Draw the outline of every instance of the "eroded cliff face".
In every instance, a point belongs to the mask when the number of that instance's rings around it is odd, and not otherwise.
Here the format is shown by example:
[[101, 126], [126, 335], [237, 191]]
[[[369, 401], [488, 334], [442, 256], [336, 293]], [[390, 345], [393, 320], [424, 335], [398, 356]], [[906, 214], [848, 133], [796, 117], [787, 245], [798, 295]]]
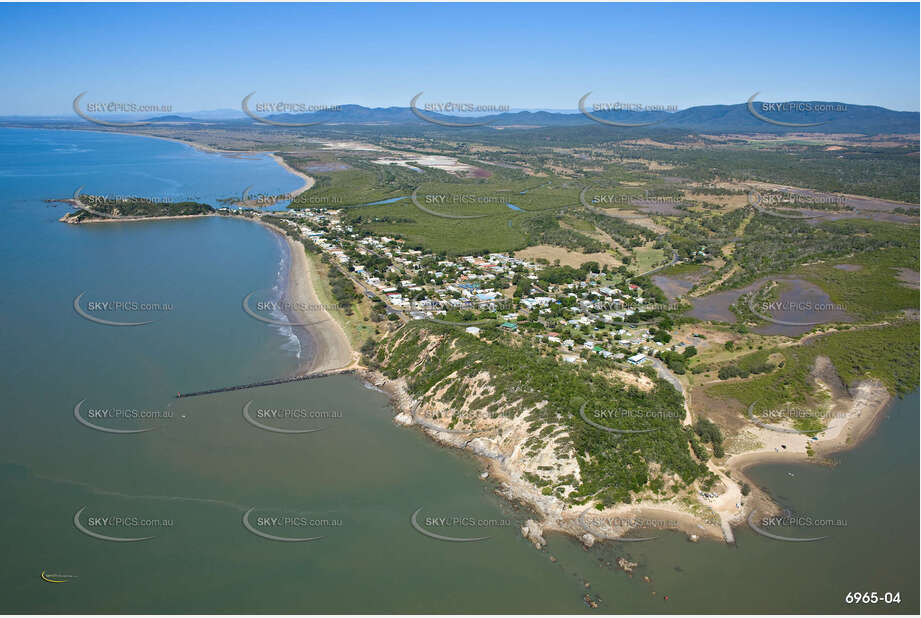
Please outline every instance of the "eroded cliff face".
[[[495, 462], [494, 472], [503, 477], [506, 491], [531, 503], [546, 517], [560, 514], [566, 506], [564, 499], [582, 482], [578, 461], [566, 424], [546, 421], [546, 400], [530, 401], [515, 390], [500, 392], [491, 371], [465, 363], [465, 357], [456, 344], [442, 334], [426, 333], [410, 342], [411, 333], [403, 332], [385, 344], [377, 359], [384, 370], [398, 362], [399, 348], [409, 345], [421, 352], [401, 364], [400, 376], [417, 376], [426, 363], [436, 362], [447, 363], [460, 362], [465, 369], [448, 371], [411, 393], [406, 377], [395, 378], [389, 382], [389, 388], [399, 412], [394, 421], [407, 425], [418, 425], [442, 443], [466, 450]], [[446, 344], [450, 355], [435, 358], [436, 350]]]
[[[691, 429], [682, 425], [683, 399], [668, 383], [646, 372], [612, 371], [605, 367], [580, 369], [532, 359], [525, 348], [509, 353], [516, 340], [497, 342], [478, 340], [452, 328], [410, 323], [380, 344], [367, 377], [372, 383], [388, 391], [398, 412], [395, 423], [420, 426], [426, 433], [443, 444], [466, 450], [491, 461], [490, 472], [500, 483], [498, 491], [510, 499], [528, 502], [540, 516], [540, 522], [530, 522], [521, 532], [540, 548], [543, 530], [568, 532], [590, 546], [598, 539], [616, 539], [653, 517], [671, 522], [668, 526], [698, 535], [720, 537], [720, 518], [708, 505], [696, 504], [700, 478], [714, 477], [708, 491], [721, 491], [720, 478], [692, 455], [688, 442]], [[594, 405], [670, 406], [658, 421], [655, 433], [611, 434], [590, 423], [576, 410], [585, 410], [585, 402]], [[678, 468], [662, 463], [648, 454], [668, 454]], [[632, 481], [627, 494], [622, 490], [612, 499], [611, 488], [622, 487]]]

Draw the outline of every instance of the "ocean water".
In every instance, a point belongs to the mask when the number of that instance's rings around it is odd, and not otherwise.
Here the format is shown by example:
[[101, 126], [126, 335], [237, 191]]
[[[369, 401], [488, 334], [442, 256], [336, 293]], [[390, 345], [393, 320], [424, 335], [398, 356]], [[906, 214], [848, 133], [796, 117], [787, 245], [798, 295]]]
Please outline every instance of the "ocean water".
[[[160, 140], [85, 132], [0, 129], [0, 182], [2, 283], [0, 482], [4, 508], [0, 510], [0, 610], [7, 612], [312, 612], [633, 613], [850, 611], [918, 613], [918, 395], [898, 401], [867, 443], [840, 456], [836, 468], [778, 464], [756, 468], [752, 475], [784, 505], [803, 513], [848, 521], [820, 543], [781, 543], [739, 528], [737, 546], [689, 542], [681, 534], [665, 533], [652, 542], [600, 545], [587, 552], [572, 538], [551, 534], [546, 550], [536, 551], [517, 529], [531, 513], [498, 497], [492, 482], [479, 479], [480, 464], [462, 453], [437, 446], [416, 430], [396, 427], [385, 396], [349, 376], [176, 400], [174, 394], [286, 375], [312, 354], [309, 344], [293, 345], [290, 331], [252, 319], [241, 310], [241, 299], [251, 292], [277, 299], [288, 268], [284, 246], [269, 230], [246, 220], [225, 218], [72, 226], [57, 222], [67, 207], [47, 204], [44, 199], [69, 196], [81, 184], [85, 193], [186, 196], [210, 202], [242, 192], [284, 193], [301, 183], [265, 156], [227, 157]], [[82, 303], [112, 301], [150, 305], [144, 309], [93, 312], [111, 321], [151, 321], [143, 326], [116, 327], [85, 320], [72, 307], [81, 293]], [[844, 595], [854, 592], [900, 592], [901, 604], [848, 606]], [[640, 563], [631, 578], [612, 566], [620, 556]], [[415, 512], [420, 527], [437, 535], [481, 541], [453, 543], [422, 534], [410, 522]], [[601, 605], [593, 611], [582, 601], [586, 592]]]

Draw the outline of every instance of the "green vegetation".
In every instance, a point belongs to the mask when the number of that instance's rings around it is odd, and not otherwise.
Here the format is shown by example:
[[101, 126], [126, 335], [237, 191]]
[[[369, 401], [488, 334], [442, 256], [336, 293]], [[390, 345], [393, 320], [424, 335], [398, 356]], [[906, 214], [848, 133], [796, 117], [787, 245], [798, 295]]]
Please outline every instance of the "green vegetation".
[[917, 321], [909, 321], [897, 325], [857, 329], [820, 335], [802, 345], [755, 352], [737, 360], [736, 364], [744, 369], [764, 363], [768, 355], [780, 352], [784, 357], [784, 362], [771, 372], [748, 380], [715, 385], [708, 388], [710, 394], [717, 397], [735, 399], [747, 406], [758, 401], [757, 409], [779, 408], [786, 404], [806, 404], [811, 394], [810, 375], [818, 356], [825, 356], [830, 359], [845, 385], [849, 387], [862, 379], [873, 378], [882, 382], [893, 395], [903, 394], [917, 388], [919, 367], [919, 334]]
[[113, 199], [102, 196], [88, 195], [80, 195], [77, 199], [86, 209], [72, 212], [67, 215], [67, 220], [73, 222], [96, 219], [116, 218], [121, 217], [151, 217], [184, 216], [211, 214], [216, 211], [210, 205], [190, 201], [180, 202], [163, 202], [141, 198], [131, 199]]
[[[647, 393], [600, 376], [593, 360], [583, 366], [562, 366], [554, 360], [540, 356], [525, 345], [512, 345], [499, 336], [490, 343], [465, 335], [450, 327], [416, 322], [407, 325], [378, 352], [377, 360], [389, 377], [403, 376], [408, 379], [410, 392], [419, 398], [450, 384], [440, 400], [456, 409], [466, 403], [471, 389], [467, 382], [486, 370], [493, 393], [481, 397], [475, 402], [478, 409], [489, 409], [503, 401], [506, 414], [517, 414], [522, 408], [539, 407], [528, 419], [535, 433], [547, 423], [566, 429], [569, 434], [568, 443], [577, 454], [583, 482], [570, 497], [579, 503], [595, 495], [605, 504], [631, 502], [633, 494], [646, 490], [656, 478], [649, 465], [654, 461], [661, 466], [662, 474], [677, 474], [685, 486], [706, 474], [706, 468], [691, 457], [688, 446], [699, 440], [694, 432], [682, 426], [683, 408], [681, 395], [668, 383], [653, 376], [655, 388]], [[598, 418], [593, 421], [621, 429], [656, 429], [649, 433], [619, 435], [603, 431], [584, 422], [577, 413], [583, 403], [589, 419], [598, 410], [629, 410], [637, 413], [610, 418]], [[539, 447], [547, 438], [534, 434], [532, 447]]]
[[700, 418], [695, 423], [693, 428], [695, 433], [700, 437], [702, 441], [712, 445], [714, 457], [721, 458], [724, 456], [723, 441], [723, 436], [721, 431], [717, 425], [708, 419]]
[[825, 425], [821, 419], [815, 416], [799, 416], [794, 418], [793, 425], [794, 429], [798, 430], [810, 436], [812, 436], [825, 429]]
[[[828, 262], [800, 267], [793, 272], [816, 284], [828, 293], [832, 301], [845, 307], [847, 312], [864, 320], [875, 320], [900, 309], [918, 308], [918, 290], [909, 287], [897, 278], [899, 268], [905, 268], [917, 272], [919, 267], [918, 247], [916, 237], [914, 246], [889, 248]], [[857, 266], [857, 269], [835, 268], [842, 264]]]
[[775, 365], [767, 361], [773, 351], [767, 350], [759, 350], [759, 351], [749, 354], [738, 359], [733, 363], [725, 365], [718, 370], [718, 378], [721, 380], [726, 380], [733, 377], [747, 378], [751, 375], [769, 373], [775, 369]]
[[635, 262], [634, 269], [639, 273], [646, 272], [661, 264], [665, 261], [665, 252], [659, 248], [655, 248], [651, 246], [637, 248], [635, 251]]
[[919, 164], [910, 147], [882, 148], [871, 146], [855, 146], [843, 151], [826, 152], [825, 145], [808, 146], [791, 144], [777, 147], [771, 150], [754, 148], [749, 145], [715, 148], [666, 149], [647, 147], [634, 149], [633, 156], [677, 166], [673, 173], [701, 182], [710, 182], [719, 178], [731, 178], [741, 180], [753, 180], [814, 189], [818, 191], [863, 195], [918, 204], [919, 198], [918, 178]]
[[639, 246], [654, 239], [655, 235], [651, 230], [625, 221], [616, 217], [589, 211], [583, 209], [573, 213], [611, 237], [617, 243], [626, 248], [631, 248]]
[[316, 181], [315, 185], [308, 191], [297, 196], [289, 208], [338, 208], [365, 204], [410, 195], [413, 189], [424, 182], [452, 178], [446, 172], [428, 168], [416, 167], [421, 171], [415, 171], [407, 167], [398, 165], [379, 165], [358, 156], [342, 156], [338, 163], [338, 167], [346, 168], [325, 172], [318, 172], [310, 169], [311, 164], [316, 162], [313, 157], [307, 159], [291, 154], [283, 154], [282, 157], [288, 165], [298, 169], [305, 169]]
[[[671, 370], [675, 373], [681, 375], [686, 374], [689, 359], [697, 354], [697, 349], [693, 346], [689, 346], [681, 353], [674, 351], [664, 350], [660, 352], [659, 357], [667, 366]], [[667, 343], [670, 341], [670, 335], [666, 338], [658, 336], [660, 332], [655, 332], [655, 340]]]
[[726, 280], [722, 287], [733, 288], [744, 286], [765, 275], [785, 273], [801, 264], [823, 260], [834, 260], [846, 256], [895, 248], [907, 250], [893, 255], [910, 260], [904, 266], [917, 265], [918, 231], [914, 226], [854, 219], [816, 223], [782, 218], [759, 213], [753, 216], [745, 231], [745, 237], [737, 242], [732, 258], [739, 271]]
[[346, 221], [362, 233], [378, 236], [386, 236], [403, 239], [409, 247], [449, 256], [516, 251], [528, 245], [526, 232], [517, 224], [516, 215], [511, 210], [488, 217], [462, 220], [442, 218], [422, 212], [407, 200], [400, 203], [354, 209], [349, 211]]
[[[356, 290], [354, 285], [351, 280], [342, 273], [337, 267], [330, 265], [328, 269], [328, 279], [332, 295], [336, 301], [344, 310], [346, 315], [352, 315], [352, 306], [361, 296]], [[324, 263], [329, 264], [329, 259], [326, 254], [323, 254], [321, 259]]]

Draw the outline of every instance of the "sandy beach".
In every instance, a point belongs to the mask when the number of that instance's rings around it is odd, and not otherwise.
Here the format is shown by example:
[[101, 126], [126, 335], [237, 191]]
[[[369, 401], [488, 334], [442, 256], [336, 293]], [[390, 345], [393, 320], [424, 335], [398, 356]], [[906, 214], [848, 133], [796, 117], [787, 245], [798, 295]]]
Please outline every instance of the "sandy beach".
[[[803, 434], [792, 434], [779, 432], [753, 425], [747, 432], [761, 444], [758, 448], [733, 455], [727, 460], [726, 466], [736, 478], [743, 476], [746, 468], [761, 463], [793, 462], [802, 463], [822, 463], [822, 457], [856, 447], [870, 434], [884, 414], [892, 399], [885, 387], [877, 381], [864, 380], [852, 387], [853, 395], [846, 398], [837, 396], [833, 410], [840, 413], [834, 416], [825, 430], [818, 435], [818, 441]], [[810, 457], [805, 453], [807, 443], [812, 447], [816, 456]]]
[[[693, 512], [685, 505], [670, 501], [640, 501], [630, 505], [618, 505], [598, 511], [590, 501], [587, 506], [571, 507], [552, 496], [542, 494], [539, 488], [525, 479], [520, 464], [512, 454], [496, 451], [491, 440], [451, 431], [438, 431], [438, 424], [431, 419], [419, 419], [413, 414], [418, 404], [409, 393], [403, 380], [390, 380], [376, 371], [364, 371], [364, 379], [389, 395], [396, 414], [394, 420], [398, 425], [418, 426], [423, 433], [442, 444], [470, 452], [486, 466], [489, 476], [500, 483], [499, 493], [512, 501], [520, 501], [532, 506], [540, 521], [530, 522], [526, 536], [538, 545], [543, 532], [554, 532], [576, 536], [588, 547], [597, 541], [612, 540], [625, 536], [655, 537], [666, 530], [682, 531], [690, 540], [706, 539], [734, 543], [733, 526], [744, 525], [750, 511], [775, 512], [777, 506], [745, 476], [745, 470], [755, 464], [783, 462], [827, 464], [826, 455], [855, 447], [873, 431], [892, 399], [883, 384], [870, 380], [861, 381], [833, 398], [835, 415], [816, 441], [803, 434], [782, 433], [753, 425], [745, 433], [751, 433], [754, 446], [743, 452], [732, 454], [718, 466], [711, 460], [707, 466], [719, 479], [724, 488], [717, 497], [700, 498], [700, 512]], [[752, 490], [748, 496], [742, 496], [741, 485], [746, 481]], [[816, 454], [811, 457], [805, 453], [807, 442]], [[627, 534], [632, 530], [642, 530], [637, 533]]]
[[290, 194], [292, 199], [313, 187], [316, 182], [314, 178], [288, 165], [280, 155], [276, 153], [270, 153], [270, 157], [286, 170], [304, 180], [304, 185]]
[[260, 222], [271, 230], [284, 238], [290, 255], [290, 263], [287, 288], [285, 292], [285, 301], [292, 309], [294, 321], [308, 325], [303, 327], [311, 341], [312, 357], [303, 360], [299, 372], [331, 371], [353, 366], [355, 361], [347, 336], [342, 327], [320, 302], [313, 285], [313, 275], [302, 244], [292, 239], [275, 226]]
[[[342, 327], [321, 304], [313, 286], [310, 267], [302, 245], [288, 237], [281, 228], [256, 220], [284, 238], [291, 258], [285, 299], [296, 315], [294, 321], [308, 325], [303, 327], [311, 341], [312, 356], [299, 367], [299, 372], [329, 371], [354, 366], [356, 362], [347, 337]], [[91, 219], [79, 223], [135, 222], [190, 219], [223, 215], [213, 213], [200, 215], [156, 217], [128, 217]], [[204, 145], [171, 138], [120, 131], [115, 133], [165, 140], [187, 145], [206, 152], [222, 154], [263, 154], [257, 151], [223, 151]], [[267, 153], [277, 164], [305, 181], [301, 187], [290, 194], [292, 199], [312, 187], [316, 183], [314, 178], [290, 166], [277, 153]], [[60, 221], [76, 224], [62, 217]]]
[[[295, 314], [292, 321], [305, 324], [302, 328], [311, 340], [312, 357], [303, 361], [298, 369], [299, 373], [334, 370], [354, 367], [357, 362], [342, 326], [335, 320], [321, 303], [313, 286], [313, 276], [303, 246], [286, 235], [280, 228], [256, 219], [252, 219], [284, 238], [290, 257], [290, 262], [285, 300]], [[69, 221], [62, 217], [59, 221], [74, 225], [137, 222], [154, 222], [168, 220], [183, 220], [207, 217], [226, 216], [218, 214], [157, 217], [131, 217], [112, 219], [91, 219], [80, 222]]]

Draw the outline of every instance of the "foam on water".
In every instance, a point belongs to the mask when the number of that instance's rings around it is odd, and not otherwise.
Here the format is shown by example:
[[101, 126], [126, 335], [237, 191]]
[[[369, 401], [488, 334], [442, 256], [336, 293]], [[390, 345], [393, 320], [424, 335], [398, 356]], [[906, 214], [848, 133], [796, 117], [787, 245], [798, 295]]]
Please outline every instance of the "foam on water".
[[[275, 234], [276, 241], [279, 245], [281, 256], [275, 282], [272, 289], [272, 301], [280, 303], [284, 300], [287, 290], [288, 277], [291, 264], [288, 248], [285, 242]], [[281, 349], [300, 359], [302, 348], [300, 340], [291, 325], [271, 325], [285, 340]], [[271, 318], [278, 321], [296, 321], [291, 317], [279, 309], [273, 309], [270, 313]]]

